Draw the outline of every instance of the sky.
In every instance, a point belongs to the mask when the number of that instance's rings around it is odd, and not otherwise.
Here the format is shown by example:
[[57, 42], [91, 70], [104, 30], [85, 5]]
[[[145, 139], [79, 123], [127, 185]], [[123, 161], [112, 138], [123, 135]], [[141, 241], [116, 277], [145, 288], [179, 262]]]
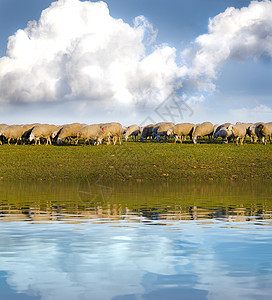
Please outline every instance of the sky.
[[117, 121], [125, 125], [150, 123], [164, 121], [201, 123], [208, 120], [214, 123], [272, 121], [272, 106], [271, 102], [272, 82], [272, 2], [267, 0], [261, 1], [229, 0], [193, 0], [189, 1], [181, 0], [121, 0], [95, 1], [61, 0], [56, 1], [40, 0], [0, 0], [0, 112], [2, 112], [2, 123], [15, 124], [36, 122], [60, 124], [74, 122], [91, 123]]

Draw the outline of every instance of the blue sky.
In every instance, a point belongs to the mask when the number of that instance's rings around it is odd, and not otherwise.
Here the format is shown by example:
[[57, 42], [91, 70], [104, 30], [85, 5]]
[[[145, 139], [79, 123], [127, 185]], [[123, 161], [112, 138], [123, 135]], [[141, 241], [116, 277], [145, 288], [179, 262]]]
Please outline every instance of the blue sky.
[[[193, 115], [185, 114], [175, 123], [184, 121], [199, 122], [209, 120], [214, 123], [244, 121], [270, 121], [272, 117], [271, 95], [272, 89], [272, 80], [271, 55], [269, 43], [271, 37], [269, 33], [264, 33], [263, 27], [271, 28], [272, 20], [266, 7], [259, 15], [252, 16], [252, 12], [257, 11], [259, 4], [266, 3], [270, 9], [271, 1], [256, 1], [254, 8], [250, 1], [198, 0], [187, 1], [121, 0], [103, 1], [108, 4], [110, 16], [115, 19], [122, 19], [124, 24], [118, 24], [115, 31], [110, 30], [113, 25], [111, 18], [105, 19], [111, 26], [100, 29], [105, 23], [93, 22], [97, 32], [109, 36], [110, 43], [89, 40], [87, 46], [63, 54], [67, 49], [67, 44], [72, 45], [79, 40], [86, 45], [86, 36], [93, 32], [93, 27], [82, 36], [78, 26], [79, 39], [74, 35], [65, 41], [65, 51], [62, 45], [54, 52], [54, 56], [46, 66], [40, 62], [48, 61], [47, 54], [40, 54], [36, 64], [31, 64], [31, 59], [21, 56], [30, 48], [21, 42], [23, 37], [15, 34], [17, 30], [27, 28], [28, 21], [39, 20], [42, 11], [50, 6], [52, 1], [42, 0], [0, 0], [0, 57], [0, 70], [8, 70], [0, 74], [0, 97], [4, 122], [11, 124], [16, 123], [41, 122], [64, 123], [78, 121], [89, 123], [103, 121], [119, 121], [125, 124], [132, 122], [140, 123], [149, 116], [156, 122], [159, 118], [154, 111], [172, 91], [174, 82], [181, 81], [180, 97], [193, 109]], [[68, 1], [75, 4], [80, 0], [60, 0], [58, 7], [54, 9], [55, 20], [52, 24], [48, 11], [41, 25], [37, 25], [36, 35], [28, 32], [29, 41], [36, 39], [37, 44], [44, 42], [42, 34], [45, 28], [54, 28], [58, 14]], [[85, 48], [92, 43], [109, 52], [105, 59], [112, 53], [111, 47], [115, 47], [112, 61], [108, 60], [105, 69], [102, 61], [98, 66], [94, 62], [101, 56], [101, 52], [95, 52], [83, 61], [78, 61], [88, 52]], [[129, 25], [138, 34], [143, 31], [154, 38], [151, 44], [144, 40], [139, 42], [138, 36], [131, 42], [132, 31], [123, 25]], [[55, 75], [47, 83], [49, 64], [53, 74], [56, 60], [61, 59], [63, 67], [63, 57], [69, 57], [69, 62], [64, 68], [56, 67]], [[229, 53], [210, 61], [209, 57], [214, 57], [231, 43]], [[208, 33], [213, 41], [214, 47], [210, 45], [206, 37], [202, 38], [203, 43], [196, 42], [197, 38]], [[84, 73], [76, 66], [81, 65], [85, 67], [89, 65], [88, 77], [78, 78]], [[208, 27], [209, 21], [217, 16], [214, 28], [215, 35]], [[65, 28], [57, 31], [56, 42], [66, 33]], [[140, 26], [135, 26], [134, 18], [141, 15], [146, 18], [140, 20]], [[198, 53], [204, 53], [207, 60], [207, 70], [202, 70], [206, 65]], [[5, 54], [9, 36], [15, 37], [9, 45], [10, 52]], [[237, 8], [229, 17], [225, 12], [228, 7]], [[129, 52], [119, 53], [116, 48], [123, 49], [129, 44]], [[53, 35], [47, 32], [48, 50]], [[257, 39], [256, 44], [244, 45], [248, 40]], [[2, 63], [5, 55], [14, 60]], [[95, 8], [88, 6], [89, 18]], [[130, 66], [129, 57], [138, 57]], [[83, 6], [77, 9], [80, 17], [84, 10]], [[108, 68], [110, 63], [118, 61], [116, 66]], [[80, 24], [70, 16], [70, 23]], [[41, 51], [41, 47], [37, 46], [33, 51]], [[101, 13], [106, 16], [106, 11], [102, 8]], [[79, 77], [70, 79], [75, 73]], [[233, 32], [232, 23], [237, 27]], [[238, 10], [244, 7], [246, 11]]]

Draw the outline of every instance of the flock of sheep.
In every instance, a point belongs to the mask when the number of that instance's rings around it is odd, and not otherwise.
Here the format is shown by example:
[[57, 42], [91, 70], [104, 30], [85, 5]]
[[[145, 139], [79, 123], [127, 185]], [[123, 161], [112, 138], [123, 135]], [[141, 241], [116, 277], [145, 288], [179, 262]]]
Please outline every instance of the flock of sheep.
[[138, 141], [139, 136], [142, 142], [147, 139], [149, 139], [160, 142], [161, 140], [168, 141], [173, 136], [175, 144], [179, 140], [181, 144], [188, 136], [193, 143], [197, 143], [199, 137], [203, 137], [208, 136], [210, 140], [221, 138], [224, 144], [232, 140], [242, 144], [245, 140], [247, 136], [251, 138], [251, 142], [255, 143], [259, 140], [265, 145], [268, 139], [271, 144], [272, 128], [272, 122], [268, 123], [240, 123], [238, 122], [234, 125], [230, 123], [226, 123], [219, 125], [214, 125], [208, 121], [200, 124], [184, 123], [176, 124], [169, 122], [161, 122], [156, 124], [150, 124], [144, 127], [136, 125], [132, 125], [128, 127], [124, 127], [119, 123], [105, 123], [89, 125], [85, 124], [75, 123], [59, 126], [39, 123], [23, 125], [12, 125], [0, 124], [0, 144], [14, 142], [16, 145], [19, 141], [22, 143], [32, 143], [39, 144], [42, 142], [48, 144], [52, 144], [52, 142], [59, 144], [66, 143], [73, 143], [77, 144], [80, 139], [84, 139], [84, 144], [89, 143], [98, 145], [105, 141], [109, 144], [113, 141], [114, 146], [118, 140], [121, 145], [122, 136], [127, 141], [131, 135], [133, 141]]

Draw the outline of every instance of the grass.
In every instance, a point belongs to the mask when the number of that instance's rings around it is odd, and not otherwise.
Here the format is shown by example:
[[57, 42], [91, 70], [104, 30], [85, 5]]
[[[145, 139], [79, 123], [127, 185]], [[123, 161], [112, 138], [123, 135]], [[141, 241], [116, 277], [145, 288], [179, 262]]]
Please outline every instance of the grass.
[[62, 146], [4, 145], [0, 145], [0, 161], [1, 165], [0, 180], [61, 180], [67, 179], [76, 180], [88, 177], [92, 180], [98, 180], [102, 177], [104, 181], [134, 181], [138, 182], [149, 181], [161, 181], [200, 180], [204, 181], [223, 180], [246, 180], [258, 178], [271, 180], [272, 176], [272, 145], [251, 144], [249, 143], [242, 146], [233, 144], [195, 144], [151, 143], [140, 143], [128, 142], [121, 145], [79, 146]]

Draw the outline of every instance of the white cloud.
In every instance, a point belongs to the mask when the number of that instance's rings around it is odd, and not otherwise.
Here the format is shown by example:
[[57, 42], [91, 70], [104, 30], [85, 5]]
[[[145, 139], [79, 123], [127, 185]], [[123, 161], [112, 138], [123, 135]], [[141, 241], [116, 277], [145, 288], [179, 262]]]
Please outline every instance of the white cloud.
[[120, 19], [111, 18], [106, 3], [74, 0], [59, 0], [43, 11], [39, 20], [29, 22], [26, 28], [18, 30], [13, 36], [9, 37], [6, 56], [0, 58], [0, 101], [2, 105], [22, 103], [51, 103], [52, 107], [57, 102], [66, 102], [66, 107], [79, 106], [72, 112], [81, 111], [91, 120], [95, 116], [109, 114], [120, 116], [131, 122], [130, 114], [134, 113], [136, 122], [139, 114], [143, 119], [170, 95], [176, 87], [181, 87], [195, 109], [203, 110], [204, 96], [216, 89], [215, 83], [220, 67], [228, 60], [245, 60], [250, 57], [272, 56], [272, 2], [267, 0], [263, 1], [254, 1], [247, 7], [239, 9], [229, 8], [224, 12], [210, 19], [208, 33], [200, 36], [192, 43], [192, 47], [183, 50], [181, 64], [177, 63], [176, 54], [177, 50], [167, 44], [158, 45], [154, 44], [157, 32], [144, 16], [135, 17], [133, 27]]
[[187, 70], [189, 79], [187, 84], [190, 88], [194, 87], [198, 89], [211, 90], [215, 89], [214, 81], [218, 76], [218, 70], [222, 64], [228, 60], [234, 60], [243, 61], [251, 57], [257, 58], [263, 55], [272, 57], [272, 1], [264, 0], [266, 1], [252, 1], [248, 7], [244, 7], [240, 9], [236, 9], [232, 7], [227, 8], [224, 12], [209, 20], [208, 33], [200, 36], [195, 40], [193, 47], [184, 51], [182, 55], [193, 62]]
[[43, 11], [38, 22], [34, 21], [30, 22], [24, 30], [19, 30], [9, 38], [7, 49], [7, 56], [0, 58], [0, 98], [2, 102], [38, 102], [77, 99], [98, 102], [106, 101], [107, 105], [119, 103], [129, 104], [137, 102], [148, 102], [155, 103], [173, 90], [174, 81], [180, 71], [175, 61], [175, 49], [165, 45], [157, 46], [151, 54], [146, 54], [146, 47], [155, 40], [157, 32], [143, 15], [135, 18], [133, 27], [119, 19], [115, 19], [110, 16], [107, 5], [103, 2], [82, 2], [78, 0], [59, 0]]
[[272, 108], [262, 104], [260, 104], [253, 108], [249, 108], [231, 109], [230, 112], [231, 118], [237, 120], [244, 122], [261, 122], [259, 121], [267, 122], [271, 122], [272, 116]]

